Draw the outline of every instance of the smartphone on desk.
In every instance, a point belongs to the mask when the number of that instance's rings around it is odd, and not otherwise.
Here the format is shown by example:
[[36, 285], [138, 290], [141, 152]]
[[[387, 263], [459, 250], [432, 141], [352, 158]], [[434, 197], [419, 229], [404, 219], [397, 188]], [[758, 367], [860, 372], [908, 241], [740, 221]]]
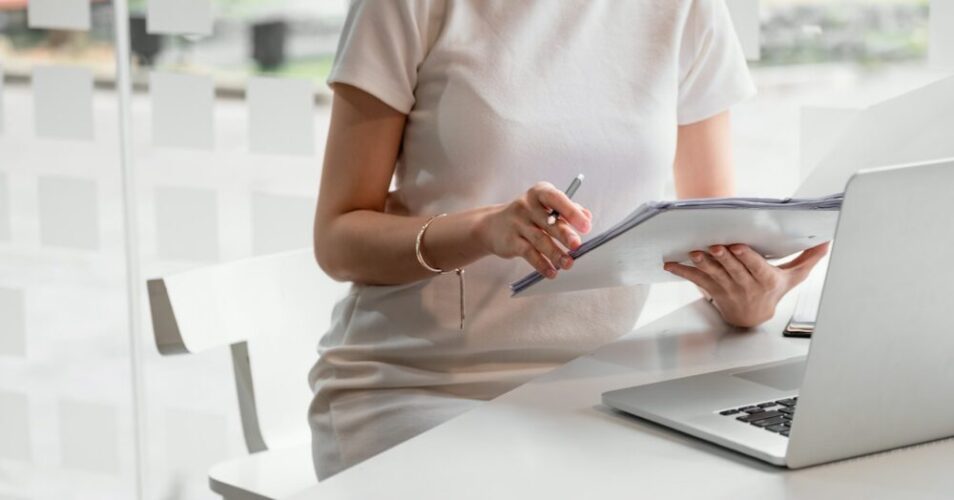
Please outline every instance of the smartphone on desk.
[[788, 326], [783, 331], [783, 336], [793, 338], [811, 338], [814, 328], [814, 323], [798, 323], [793, 321], [789, 322]]

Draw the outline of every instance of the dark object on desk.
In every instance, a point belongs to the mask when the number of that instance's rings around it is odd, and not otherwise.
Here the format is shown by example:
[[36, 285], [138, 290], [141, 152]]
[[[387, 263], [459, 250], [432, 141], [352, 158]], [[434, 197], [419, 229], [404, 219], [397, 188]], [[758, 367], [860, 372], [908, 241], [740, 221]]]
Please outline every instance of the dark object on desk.
[[796, 322], [794, 317], [786, 327], [782, 336], [794, 338], [811, 338], [814, 328], [814, 322]]
[[824, 281], [827, 271], [827, 260], [814, 271], [810, 275], [800, 287], [797, 301], [791, 318], [783, 332], [784, 337], [801, 338], [811, 338], [815, 325]]

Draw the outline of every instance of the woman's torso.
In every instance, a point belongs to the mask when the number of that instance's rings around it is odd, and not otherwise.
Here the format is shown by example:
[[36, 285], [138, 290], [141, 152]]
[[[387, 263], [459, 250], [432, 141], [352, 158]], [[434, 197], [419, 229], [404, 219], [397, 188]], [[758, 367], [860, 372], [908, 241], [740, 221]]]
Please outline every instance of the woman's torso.
[[[417, 79], [387, 211], [396, 214], [431, 215], [510, 201], [538, 181], [549, 181], [561, 189], [580, 172], [587, 178], [574, 200], [593, 211], [595, 233], [610, 226], [646, 200], [658, 198], [672, 165], [675, 148], [679, 39], [687, 2], [624, 0], [563, 0], [557, 1], [467, 0], [433, 3], [432, 21], [440, 23], [417, 70]], [[425, 387], [466, 398], [487, 399], [631, 330], [647, 291], [642, 288], [620, 288], [541, 297], [510, 299], [507, 284], [531, 270], [523, 261], [485, 258], [467, 267], [467, 321], [464, 331], [458, 331], [457, 276], [447, 275], [401, 286], [357, 286], [337, 305], [332, 327], [321, 341], [321, 357], [310, 376], [317, 395], [313, 411], [328, 411], [336, 394], [353, 389]]]

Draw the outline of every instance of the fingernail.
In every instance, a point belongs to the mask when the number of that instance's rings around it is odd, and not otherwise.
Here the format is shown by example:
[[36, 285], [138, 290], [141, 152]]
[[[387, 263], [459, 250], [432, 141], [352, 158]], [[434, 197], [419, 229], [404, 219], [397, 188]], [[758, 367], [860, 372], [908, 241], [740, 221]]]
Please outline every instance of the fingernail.
[[553, 269], [548, 269], [545, 274], [548, 278], [552, 279], [556, 277], [557, 273], [557, 271]]
[[569, 257], [562, 257], [560, 261], [560, 265], [565, 269], [569, 269], [572, 265], [573, 264], [573, 260]]
[[735, 246], [731, 246], [730, 249], [734, 254], [739, 255], [742, 253], [742, 247], [737, 245], [733, 245]]
[[690, 254], [693, 261], [697, 263], [702, 262], [703, 258], [701, 252], [694, 252]]
[[722, 256], [724, 253], [724, 247], [720, 246], [714, 246], [710, 248], [712, 255], [718, 256]]

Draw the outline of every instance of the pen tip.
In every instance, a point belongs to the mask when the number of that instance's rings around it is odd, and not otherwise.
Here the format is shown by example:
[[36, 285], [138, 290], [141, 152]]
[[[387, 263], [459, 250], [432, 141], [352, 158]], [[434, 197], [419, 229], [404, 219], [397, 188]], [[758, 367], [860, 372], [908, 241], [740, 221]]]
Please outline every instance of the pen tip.
[[578, 180], [583, 181], [584, 179], [584, 174], [580, 173], [577, 177]]

